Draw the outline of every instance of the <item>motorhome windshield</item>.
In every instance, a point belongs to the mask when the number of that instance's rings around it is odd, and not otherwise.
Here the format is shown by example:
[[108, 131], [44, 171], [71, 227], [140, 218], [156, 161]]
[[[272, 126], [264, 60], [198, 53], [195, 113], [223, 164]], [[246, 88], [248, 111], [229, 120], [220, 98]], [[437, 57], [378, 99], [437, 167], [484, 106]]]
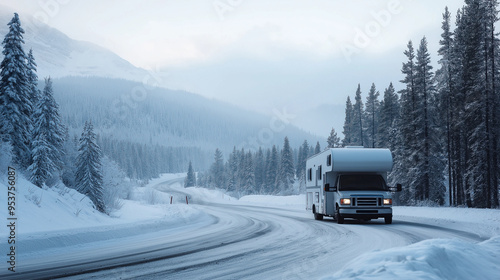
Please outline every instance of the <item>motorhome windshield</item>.
[[382, 176], [381, 175], [359, 174], [351, 174], [347, 175], [341, 175], [339, 182], [339, 191], [357, 191], [370, 190], [370, 191], [374, 190], [387, 191], [388, 189]]

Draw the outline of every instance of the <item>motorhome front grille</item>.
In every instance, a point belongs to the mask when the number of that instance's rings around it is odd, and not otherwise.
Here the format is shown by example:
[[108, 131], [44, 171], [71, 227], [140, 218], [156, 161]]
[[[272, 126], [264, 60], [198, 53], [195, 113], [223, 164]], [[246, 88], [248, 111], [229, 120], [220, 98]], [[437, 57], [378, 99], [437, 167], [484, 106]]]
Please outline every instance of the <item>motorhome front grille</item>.
[[355, 200], [355, 205], [358, 206], [378, 206], [378, 199], [374, 197], [357, 197]]

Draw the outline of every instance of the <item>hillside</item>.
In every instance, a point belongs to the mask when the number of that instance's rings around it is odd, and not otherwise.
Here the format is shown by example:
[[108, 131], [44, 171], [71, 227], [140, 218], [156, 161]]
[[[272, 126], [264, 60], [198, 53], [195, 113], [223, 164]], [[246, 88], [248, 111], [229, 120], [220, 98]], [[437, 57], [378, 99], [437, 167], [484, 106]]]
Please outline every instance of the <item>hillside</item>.
[[212, 160], [212, 155], [216, 148], [220, 148], [226, 156], [235, 146], [239, 149], [255, 149], [261, 146], [265, 148], [273, 145], [282, 146], [284, 137], [289, 136], [292, 147], [297, 148], [305, 140], [312, 144], [322, 140], [280, 120], [278, 116], [271, 117], [261, 115], [215, 100], [211, 100], [188, 92], [149, 87], [140, 83], [124, 80], [93, 77], [67, 77], [53, 80], [55, 97], [59, 103], [63, 122], [69, 125], [70, 135], [80, 135], [85, 120], [91, 120], [102, 138], [137, 143], [144, 145], [198, 149], [202, 152], [202, 157], [197, 159], [197, 167], [206, 168]]

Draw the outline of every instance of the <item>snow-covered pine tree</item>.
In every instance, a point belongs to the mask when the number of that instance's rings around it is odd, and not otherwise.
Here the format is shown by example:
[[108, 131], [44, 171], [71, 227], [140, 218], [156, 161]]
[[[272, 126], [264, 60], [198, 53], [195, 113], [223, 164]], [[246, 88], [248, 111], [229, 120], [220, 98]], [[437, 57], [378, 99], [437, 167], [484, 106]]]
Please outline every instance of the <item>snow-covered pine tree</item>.
[[278, 183], [278, 176], [280, 168], [279, 158], [278, 151], [275, 145], [272, 146], [270, 157], [267, 166], [268, 166], [267, 171], [266, 178], [268, 193], [273, 194], [277, 194], [279, 191], [277, 187]]
[[353, 105], [352, 124], [351, 128], [352, 134], [352, 145], [359, 146], [364, 146], [364, 140], [363, 127], [364, 129], [363, 122], [363, 101], [362, 103], [360, 84], [358, 85], [355, 96], [355, 104]]
[[288, 137], [285, 137], [284, 141], [284, 145], [281, 154], [280, 174], [279, 178], [280, 184], [280, 192], [283, 194], [291, 190], [294, 182], [294, 178], [295, 174], [294, 172], [293, 157], [291, 148], [289, 142]]
[[296, 173], [298, 178], [301, 179], [302, 176], [305, 176], [306, 161], [308, 157], [309, 145], [306, 139], [303, 143], [299, 148], [298, 157], [296, 169]]
[[306, 163], [308, 156], [309, 146], [307, 140], [304, 140], [303, 144], [299, 147], [297, 163], [296, 168], [296, 175], [299, 181], [299, 192], [305, 191], [305, 175]]
[[348, 95], [346, 103], [345, 116], [345, 120], [343, 128], [344, 139], [342, 141], [342, 146], [346, 146], [353, 145], [353, 127], [352, 129], [354, 116], [353, 113], [353, 106], [349, 96]]
[[266, 149], [265, 158], [264, 181], [263, 192], [263, 193], [267, 194], [271, 193], [270, 188], [272, 187], [268, 183], [269, 170], [271, 162], [271, 149], [267, 148], [269, 149]]
[[[62, 152], [64, 139], [63, 132], [64, 129], [59, 116], [57, 104], [53, 97], [52, 90], [52, 84], [50, 78], [45, 80], [45, 86], [43, 91], [36, 99], [37, 101], [36, 108], [32, 116], [33, 120], [33, 126], [31, 132], [32, 141], [31, 146], [32, 163], [27, 170], [30, 172], [30, 180], [40, 188], [43, 184], [47, 184], [49, 179], [53, 178], [57, 181], [58, 171], [62, 169]], [[34, 92], [36, 95], [38, 91], [35, 87]]]
[[189, 161], [188, 171], [187, 172], [187, 176], [185, 180], [184, 187], [191, 187], [196, 186], [196, 178], [192, 165], [191, 161]]
[[394, 138], [391, 139], [391, 135], [396, 127], [395, 128], [396, 121], [399, 117], [399, 99], [397, 94], [391, 81], [388, 88], [385, 89], [384, 94], [384, 98], [380, 105], [380, 109], [379, 124], [377, 134], [377, 142], [376, 146], [381, 147], [388, 148], [395, 152], [396, 145], [393, 141]]
[[64, 150], [63, 147], [65, 139], [65, 128], [61, 120], [59, 113], [59, 106], [53, 96], [53, 87], [50, 77], [45, 79], [45, 85], [43, 90], [37, 100], [38, 100], [35, 111], [33, 115], [33, 124], [32, 137], [35, 139], [40, 132], [45, 132], [46, 138], [50, 148], [50, 152], [49, 155], [51, 160], [57, 168], [49, 173], [55, 176], [59, 176], [58, 172], [62, 170], [63, 166], [62, 158], [64, 154]]
[[263, 187], [265, 179], [265, 160], [263, 151], [261, 147], [259, 147], [259, 149], [256, 154], [254, 159], [255, 177], [254, 175], [255, 185], [255, 192], [262, 194], [263, 190]]
[[214, 162], [211, 168], [211, 183], [212, 187], [217, 188], [225, 188], [224, 179], [224, 165], [222, 152], [217, 148], [214, 155]]
[[41, 131], [36, 133], [36, 134], [32, 141], [32, 146], [34, 147], [32, 151], [33, 163], [28, 167], [28, 171], [30, 174], [30, 181], [37, 186], [41, 188], [52, 175], [57, 168], [56, 164], [52, 160], [50, 154], [52, 153], [52, 149], [51, 145], [47, 141], [48, 136], [46, 131]]
[[337, 133], [333, 127], [332, 129], [329, 136], [327, 140], [327, 148], [336, 148], [340, 147], [340, 139], [337, 135]]
[[377, 133], [378, 129], [379, 119], [380, 101], [378, 100], [379, 94], [374, 83], [373, 82], [368, 94], [365, 106], [365, 110], [363, 116], [365, 125], [364, 129], [365, 131], [364, 136], [366, 140], [364, 142], [367, 147], [375, 148], [378, 140]]
[[418, 124], [421, 125], [423, 132], [421, 140], [422, 152], [419, 170], [422, 174], [422, 184], [417, 184], [422, 186], [422, 196], [420, 200], [424, 201], [428, 200], [436, 204], [442, 205], [444, 201], [445, 188], [444, 183], [444, 161], [441, 148], [444, 144], [439, 134], [436, 115], [437, 113], [434, 79], [430, 57], [427, 47], [427, 41], [425, 37], [421, 40], [417, 54], [417, 59], [415, 75], [415, 83], [417, 93], [423, 102], [421, 110], [422, 121]]
[[463, 20], [465, 7], [457, 11], [453, 43], [449, 62], [450, 68], [451, 87], [450, 104], [451, 109], [450, 134], [450, 150], [451, 154], [450, 159], [453, 192], [453, 197], [454, 205], [471, 205], [470, 193], [465, 180], [466, 165], [465, 160], [467, 147], [464, 121], [465, 109], [466, 105], [465, 101], [464, 82], [463, 76], [464, 71], [463, 62], [464, 64], [465, 40], [467, 31], [467, 27]]
[[0, 65], [0, 114], [2, 117], [2, 122], [0, 134], [5, 135], [12, 148], [14, 164], [18, 165], [19, 168], [25, 170], [31, 163], [30, 142], [31, 115], [33, 107], [27, 74], [28, 70], [26, 62], [28, 59], [23, 49], [24, 40], [23, 39], [24, 30], [22, 29], [18, 14], [16, 12], [9, 24], [9, 31], [2, 42], [4, 58]]
[[318, 140], [314, 149], [314, 154], [317, 154], [321, 152], [321, 147], [319, 142]]
[[93, 130], [93, 126], [91, 122], [86, 122], [80, 139], [76, 166], [77, 166], [75, 181], [76, 189], [81, 193], [89, 197], [97, 210], [104, 213], [105, 211], [105, 207], [103, 197], [103, 179], [101, 161], [102, 156], [100, 147], [97, 144], [96, 135]]
[[244, 160], [241, 167], [242, 169], [242, 195], [254, 193], [255, 191], [255, 172], [253, 156], [250, 150], [243, 156]]
[[[38, 77], [36, 73], [37, 71], [37, 64], [36, 64], [32, 49], [30, 49], [27, 59], [27, 78], [29, 90], [30, 99], [33, 105], [32, 110], [30, 115], [32, 119], [32, 122], [34, 122], [34, 117], [32, 116], [34, 112], [35, 111], [41, 95], [40, 91], [38, 88]], [[31, 127], [30, 132], [32, 131], [33, 127]]]
[[452, 140], [451, 133], [453, 111], [451, 104], [453, 84], [452, 73], [452, 51], [453, 43], [452, 33], [450, 29], [450, 24], [451, 14], [446, 6], [443, 16], [441, 40], [439, 42], [441, 46], [437, 53], [442, 57], [438, 62], [441, 67], [436, 72], [435, 78], [437, 82], [437, 98], [438, 112], [441, 122], [439, 123], [440, 127], [441, 135], [446, 137], [446, 146], [445, 153], [447, 157], [447, 166], [448, 188], [449, 198], [448, 196], [449, 205], [455, 205], [455, 202], [453, 198], [456, 191], [455, 180], [456, 176], [452, 173], [453, 169], [452, 152]]
[[229, 191], [235, 191], [239, 188], [238, 185], [239, 184], [237, 176], [238, 176], [238, 170], [239, 156], [238, 152], [235, 147], [233, 147], [233, 151], [230, 155], [225, 168], [227, 181], [227, 186], [226, 190]]
[[70, 138], [69, 131], [66, 127], [65, 129], [64, 136], [65, 141], [63, 145], [64, 155], [62, 160], [63, 162], [63, 168], [61, 172], [61, 178], [64, 185], [71, 188], [75, 188], [76, 161], [76, 159], [78, 152], [78, 139], [76, 135]]
[[406, 186], [399, 195], [400, 201], [404, 204], [408, 204], [415, 203], [414, 199], [417, 187], [415, 181], [417, 177], [421, 175], [416, 167], [418, 156], [415, 152], [418, 148], [417, 137], [417, 124], [415, 118], [418, 113], [418, 97], [415, 91], [415, 55], [412, 41], [408, 41], [407, 49], [404, 53], [408, 60], [407, 62], [403, 63], [402, 72], [405, 76], [401, 81], [406, 87], [400, 91], [401, 95], [401, 108], [399, 126], [399, 131], [401, 139], [401, 143], [394, 152], [400, 160], [396, 165], [392, 173], [394, 180]]

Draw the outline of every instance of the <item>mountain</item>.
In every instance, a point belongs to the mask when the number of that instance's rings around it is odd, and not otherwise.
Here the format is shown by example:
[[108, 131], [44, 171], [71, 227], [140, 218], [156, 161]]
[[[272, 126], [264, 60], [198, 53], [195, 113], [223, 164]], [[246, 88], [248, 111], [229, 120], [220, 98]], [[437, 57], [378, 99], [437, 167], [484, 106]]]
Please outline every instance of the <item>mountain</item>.
[[233, 148], [256, 151], [259, 147], [269, 148], [273, 145], [282, 146], [285, 136], [289, 137], [291, 146], [296, 149], [305, 140], [314, 145], [318, 141], [324, 144], [324, 138], [315, 137], [290, 124], [283, 122], [276, 116], [271, 117], [244, 110], [233, 105], [187, 92], [148, 87], [140, 83], [126, 80], [95, 77], [66, 77], [53, 80], [54, 95], [60, 106], [60, 112], [64, 123], [68, 126], [70, 137], [76, 138], [81, 134], [85, 121], [92, 121], [103, 147], [103, 151], [122, 166], [129, 176], [136, 178], [151, 178], [159, 173], [170, 172], [184, 172], [191, 160], [195, 170], [207, 170], [213, 162], [214, 149], [219, 148], [226, 160]]
[[[149, 177], [155, 174], [144, 174], [153, 167], [145, 166], [142, 175], [132, 169], [134, 165], [154, 165], [153, 161], [160, 162], [165, 166], [157, 172], [179, 172], [186, 168], [189, 160], [193, 160], [194, 167], [198, 170], [206, 170], [212, 162], [215, 149], [220, 148], [227, 157], [233, 148], [249, 150], [283, 145], [284, 136], [289, 136], [291, 147], [296, 148], [305, 140], [313, 144], [317, 141], [324, 143], [325, 138], [313, 136], [290, 124], [284, 115], [277, 112], [272, 116], [266, 116], [245, 110], [221, 101], [213, 100], [185, 91], [171, 90], [155, 86], [157, 77], [145, 70], [134, 66], [109, 50], [87, 42], [73, 40], [58, 30], [20, 15], [21, 23], [24, 29], [25, 50], [33, 49], [40, 80], [49, 76], [53, 79], [54, 95], [60, 106], [61, 117], [69, 129], [70, 137], [79, 136], [86, 121], [92, 121], [105, 151], [111, 154], [131, 174], [135, 172], [137, 177]], [[7, 23], [11, 20], [13, 13], [7, 9], [0, 9], [0, 35], [2, 39], [8, 31]], [[169, 157], [168, 162], [157, 157]], [[142, 164], [136, 159], [143, 159]], [[44, 86], [40, 81], [40, 88]]]
[[303, 140], [316, 141], [321, 140], [291, 125], [285, 123], [276, 118], [257, 114], [217, 100], [209, 99], [189, 92], [148, 87], [140, 83], [126, 80], [95, 77], [67, 77], [53, 80], [55, 97], [59, 103], [62, 117], [72, 130], [78, 133], [86, 120], [92, 120], [97, 130], [102, 134], [117, 139], [126, 139], [137, 143], [179, 147], [197, 147], [213, 151], [217, 147], [229, 152], [233, 147], [249, 149], [283, 144], [284, 136], [289, 136], [292, 147], [298, 147]]
[[[24, 37], [26, 53], [32, 47], [38, 68], [37, 70], [39, 78], [42, 78], [50, 76], [54, 78], [69, 76], [96, 76], [114, 78], [119, 78], [136, 81], [141, 81], [149, 75], [148, 71], [134, 66], [130, 63], [109, 50], [88, 42], [73, 40], [60, 31], [38, 21], [33, 18], [20, 14], [21, 25], [25, 31]], [[8, 31], [8, 24], [12, 18], [14, 11], [4, 6], [0, 6], [0, 38], [4, 38]]]

